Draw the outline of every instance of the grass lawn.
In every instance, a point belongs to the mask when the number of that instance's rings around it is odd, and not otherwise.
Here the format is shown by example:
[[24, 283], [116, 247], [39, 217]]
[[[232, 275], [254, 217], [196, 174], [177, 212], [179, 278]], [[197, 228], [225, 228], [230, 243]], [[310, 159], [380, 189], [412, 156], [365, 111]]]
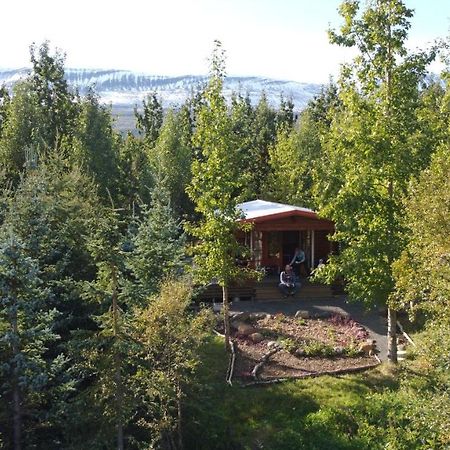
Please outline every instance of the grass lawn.
[[358, 409], [370, 394], [387, 389], [395, 389], [397, 385], [393, 376], [386, 365], [364, 373], [335, 377], [324, 376], [317, 378], [294, 381], [265, 386], [243, 388], [236, 384], [231, 387], [225, 384], [225, 377], [228, 358], [225, 354], [223, 340], [214, 336], [204, 348], [203, 363], [198, 371], [196, 388], [188, 394], [184, 415], [184, 429], [186, 449], [271, 449], [275, 450], [304, 449], [356, 449], [369, 448], [357, 433], [359, 425]]

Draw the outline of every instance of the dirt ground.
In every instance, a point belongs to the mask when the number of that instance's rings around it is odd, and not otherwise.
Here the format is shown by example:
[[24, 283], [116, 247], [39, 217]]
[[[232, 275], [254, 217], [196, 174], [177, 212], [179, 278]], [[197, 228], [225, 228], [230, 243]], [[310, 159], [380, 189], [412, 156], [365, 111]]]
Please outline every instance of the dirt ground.
[[[350, 369], [366, 366], [376, 362], [373, 356], [369, 356], [359, 351], [361, 345], [367, 341], [368, 334], [360, 324], [349, 318], [335, 316], [325, 319], [318, 319], [310, 318], [304, 319], [278, 314], [272, 315], [268, 314], [261, 318], [255, 319], [247, 318], [245, 324], [253, 327], [255, 333], [259, 334], [260, 342], [253, 342], [254, 336], [241, 333], [234, 325], [233, 338], [237, 351], [235, 367], [235, 376], [244, 380], [252, 378], [252, 371], [267, 353], [274, 349], [279, 349], [276, 353], [269, 357], [267, 361], [258, 372], [258, 378], [262, 380], [269, 380], [274, 378], [297, 377], [325, 372]], [[324, 355], [323, 348], [332, 354]]]

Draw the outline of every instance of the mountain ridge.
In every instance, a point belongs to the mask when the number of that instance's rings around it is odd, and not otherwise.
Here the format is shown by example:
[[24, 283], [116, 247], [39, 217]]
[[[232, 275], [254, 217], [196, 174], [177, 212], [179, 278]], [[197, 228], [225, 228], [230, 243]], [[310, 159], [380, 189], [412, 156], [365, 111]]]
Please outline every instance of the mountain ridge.
[[[194, 75], [190, 74], [173, 76], [163, 75], [154, 75], [118, 69], [77, 69], [67, 68], [65, 72], [67, 80], [71, 86], [78, 89], [83, 95], [89, 87], [93, 87], [103, 100], [108, 103], [124, 105], [125, 104], [139, 104], [148, 93], [155, 92], [166, 102], [171, 106], [184, 101], [190, 93], [194, 92], [207, 83], [208, 75]], [[292, 99], [296, 109], [302, 109], [311, 98], [319, 92], [321, 84], [295, 82], [297, 81], [271, 79], [266, 77], [232, 75], [225, 78], [224, 87], [224, 96], [229, 97], [233, 91], [248, 94], [253, 104], [257, 101], [264, 90], [269, 101], [274, 107], [278, 104], [281, 95]], [[16, 82], [26, 77], [29, 72], [30, 68], [21, 68], [17, 69], [0, 69], [0, 83], [11, 89]]]
[[[64, 73], [71, 88], [78, 89], [81, 94], [86, 93], [89, 88], [93, 88], [103, 102], [112, 106], [113, 112], [118, 118], [118, 129], [127, 130], [134, 127], [133, 123], [134, 117], [133, 111], [135, 107], [140, 107], [145, 97], [155, 91], [161, 100], [164, 108], [179, 106], [191, 95], [205, 86], [208, 80], [208, 75], [180, 75], [176, 76], [154, 75], [118, 69], [77, 69], [67, 68]], [[306, 83], [255, 76], [241, 76], [233, 75], [225, 78], [223, 91], [225, 97], [229, 100], [233, 92], [240, 92], [244, 95], [248, 95], [253, 105], [257, 104], [263, 91], [272, 107], [278, 107], [282, 96], [286, 99], [291, 99], [297, 112], [304, 108], [313, 97], [320, 92], [322, 84]], [[4, 85], [11, 90], [16, 83], [28, 75], [30, 68], [8, 69], [0, 69], [0, 86]]]

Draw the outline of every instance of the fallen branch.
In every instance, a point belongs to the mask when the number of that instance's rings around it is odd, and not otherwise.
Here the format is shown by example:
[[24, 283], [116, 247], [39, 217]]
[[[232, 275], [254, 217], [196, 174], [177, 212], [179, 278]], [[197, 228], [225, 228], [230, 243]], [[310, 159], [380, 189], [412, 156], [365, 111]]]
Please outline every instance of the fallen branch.
[[260, 385], [271, 384], [292, 380], [296, 380], [308, 378], [313, 378], [325, 375], [340, 375], [362, 371], [377, 367], [380, 364], [378, 363], [373, 363], [362, 366], [343, 369], [338, 369], [320, 372], [310, 373], [300, 375], [296, 375], [284, 378], [279, 378], [264, 380], [257, 380], [252, 382], [246, 383], [241, 385], [241, 387], [247, 387]]
[[222, 334], [216, 330], [214, 328], [213, 331], [217, 336], [224, 338], [225, 336], [226, 335]]
[[259, 380], [251, 382], [244, 384], [241, 385], [241, 387], [247, 387], [263, 385], [267, 385], [279, 383], [286, 381], [287, 381], [291, 378], [274, 378], [276, 379], [264, 380]]
[[253, 379], [258, 379], [258, 373], [261, 368], [266, 364], [270, 357], [279, 351], [280, 351], [280, 348], [275, 348], [264, 355], [261, 359], [254, 367], [251, 373], [251, 375], [255, 378]]

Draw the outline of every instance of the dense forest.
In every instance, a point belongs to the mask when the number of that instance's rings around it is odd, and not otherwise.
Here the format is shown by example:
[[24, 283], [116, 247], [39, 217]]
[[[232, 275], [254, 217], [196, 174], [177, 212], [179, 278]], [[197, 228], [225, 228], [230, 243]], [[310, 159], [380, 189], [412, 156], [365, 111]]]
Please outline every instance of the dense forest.
[[[228, 103], [222, 94], [226, 57], [219, 41], [211, 56], [210, 82], [177, 108], [167, 109], [154, 92], [135, 111], [137, 133], [123, 136], [116, 132], [110, 107], [101, 103], [93, 88], [85, 97], [70, 88], [64, 76], [64, 55], [45, 44], [30, 47], [32, 69], [10, 92], [0, 87], [0, 449], [121, 449], [368, 448], [417, 449], [448, 448], [450, 442], [450, 89], [448, 72], [433, 76], [427, 71], [432, 60], [448, 56], [448, 43], [439, 41], [429, 49], [411, 53], [405, 46], [413, 12], [400, 0], [376, 0], [363, 9], [359, 1], [347, 0], [341, 4], [342, 28], [328, 31], [332, 43], [357, 49], [358, 56], [299, 113], [288, 98], [281, 98], [278, 106], [269, 105], [264, 93], [255, 105], [244, 92], [236, 92]], [[200, 377], [216, 320], [211, 310], [195, 302], [195, 288], [215, 277], [223, 288], [226, 307], [227, 285], [241, 274], [234, 261], [241, 250], [234, 237], [238, 203], [256, 198], [309, 207], [335, 222], [339, 254], [333, 255], [320, 275], [323, 282], [343, 279], [350, 299], [388, 308], [391, 363], [396, 363], [395, 328], [397, 311], [409, 313], [419, 345], [415, 359], [395, 368], [396, 388], [369, 392], [357, 410], [325, 413], [315, 420], [337, 432], [329, 447], [304, 443], [251, 447], [235, 438], [224, 413], [215, 431], [199, 401], [217, 387]]]

